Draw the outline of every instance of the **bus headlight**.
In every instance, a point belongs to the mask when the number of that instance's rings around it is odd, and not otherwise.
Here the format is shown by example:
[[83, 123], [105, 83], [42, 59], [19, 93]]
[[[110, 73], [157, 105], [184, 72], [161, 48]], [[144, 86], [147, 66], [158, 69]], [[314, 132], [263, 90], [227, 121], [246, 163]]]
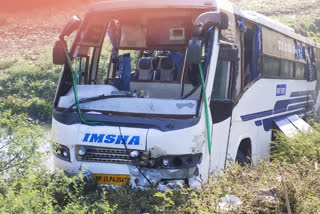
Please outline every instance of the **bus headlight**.
[[140, 153], [136, 150], [134, 150], [129, 153], [129, 154], [131, 158], [135, 158], [139, 156]]
[[77, 153], [81, 156], [84, 156], [86, 153], [86, 149], [84, 147], [80, 147], [77, 152], [79, 152]]
[[70, 161], [70, 153], [69, 148], [63, 145], [59, 144], [55, 145], [55, 154], [57, 157], [66, 161]]
[[156, 165], [157, 168], [170, 168], [174, 169], [185, 168], [190, 168], [194, 167], [201, 162], [202, 153], [199, 154], [180, 155], [174, 156], [167, 156], [159, 158]]

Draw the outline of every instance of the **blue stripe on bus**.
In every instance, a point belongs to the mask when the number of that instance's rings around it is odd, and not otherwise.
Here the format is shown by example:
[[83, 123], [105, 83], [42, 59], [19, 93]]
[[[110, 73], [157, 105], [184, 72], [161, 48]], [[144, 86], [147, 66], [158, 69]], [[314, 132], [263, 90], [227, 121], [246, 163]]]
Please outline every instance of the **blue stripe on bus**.
[[289, 105], [292, 104], [301, 102], [305, 102], [308, 101], [308, 97], [300, 97], [302, 98], [298, 98], [286, 100], [281, 100], [276, 102], [274, 109], [274, 114], [282, 113], [286, 112]]
[[[309, 97], [303, 97], [299, 98], [284, 100], [277, 101], [273, 110], [268, 110], [260, 112], [244, 115], [240, 116], [243, 121], [247, 121], [256, 119], [268, 116], [275, 114], [283, 113], [289, 111], [293, 110], [298, 109], [297, 105], [303, 105], [305, 106], [307, 104], [306, 101], [310, 100], [307, 98]], [[305, 102], [304, 104], [299, 104], [292, 107], [290, 106], [288, 105], [292, 104], [299, 103], [301, 102]]]
[[268, 111], [264, 111], [251, 114], [245, 115], [240, 116], [243, 121], [247, 121], [255, 119], [262, 117], [268, 116], [273, 114], [273, 110], [266, 110]]

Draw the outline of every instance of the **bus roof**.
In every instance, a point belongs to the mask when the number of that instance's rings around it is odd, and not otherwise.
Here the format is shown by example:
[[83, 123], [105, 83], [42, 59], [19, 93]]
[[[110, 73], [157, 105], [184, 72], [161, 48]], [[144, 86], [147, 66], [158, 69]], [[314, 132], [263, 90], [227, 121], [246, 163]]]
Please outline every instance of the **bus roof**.
[[236, 15], [244, 18], [248, 20], [266, 27], [287, 36], [302, 42], [306, 44], [320, 48], [320, 44], [313, 41], [308, 38], [295, 33], [293, 29], [277, 21], [258, 13], [251, 11], [242, 10], [238, 5], [233, 4], [227, 0], [155, 0], [157, 1], [152, 0], [148, 1], [144, 0], [106, 0], [106, 1], [94, 3], [89, 9], [86, 15], [90, 16], [99, 13], [107, 14], [110, 12], [124, 11], [128, 10], [151, 9], [194, 9], [213, 10], [217, 10], [218, 7], [223, 10], [225, 10], [226, 5], [233, 5], [233, 11], [232, 12]]
[[215, 10], [217, 8], [216, 1], [212, 0], [155, 0], [157, 1], [152, 0], [148, 1], [144, 0], [108, 0], [110, 1], [98, 2], [93, 4], [89, 9], [88, 13], [119, 11], [121, 10], [125, 10], [148, 9], [162, 9], [175, 8], [184, 9], [182, 8], [191, 9], [209, 9], [211, 8]]

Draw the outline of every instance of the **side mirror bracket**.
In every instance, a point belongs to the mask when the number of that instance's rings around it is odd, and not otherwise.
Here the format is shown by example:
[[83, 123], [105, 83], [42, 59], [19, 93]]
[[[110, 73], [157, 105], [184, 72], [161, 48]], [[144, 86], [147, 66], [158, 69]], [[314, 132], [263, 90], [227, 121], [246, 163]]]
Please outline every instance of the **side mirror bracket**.
[[228, 22], [229, 22], [227, 14], [226, 14], [222, 12], [206, 12], [202, 14], [198, 16], [198, 17], [194, 23], [194, 30], [192, 39], [190, 40], [188, 44], [187, 58], [187, 64], [201, 64], [202, 48], [202, 40], [205, 36], [208, 31], [211, 27], [217, 27], [220, 29], [227, 29], [228, 27]]
[[189, 64], [199, 64], [201, 63], [202, 49], [202, 42], [199, 38], [195, 37], [192, 37], [188, 44], [187, 55], [186, 60], [188, 65]]
[[77, 16], [73, 16], [71, 20], [66, 24], [61, 33], [59, 36], [59, 40], [55, 42], [53, 50], [53, 64], [59, 65], [63, 65], [67, 63], [67, 58], [65, 52], [65, 48], [67, 48], [67, 44], [64, 38], [65, 36], [69, 36], [76, 30], [77, 30], [82, 22], [80, 18]]
[[57, 42], [56, 40], [53, 50], [53, 64], [59, 65], [63, 65], [67, 63], [67, 58], [65, 53], [65, 49], [63, 48], [67, 48], [67, 44], [65, 40], [58, 40]]

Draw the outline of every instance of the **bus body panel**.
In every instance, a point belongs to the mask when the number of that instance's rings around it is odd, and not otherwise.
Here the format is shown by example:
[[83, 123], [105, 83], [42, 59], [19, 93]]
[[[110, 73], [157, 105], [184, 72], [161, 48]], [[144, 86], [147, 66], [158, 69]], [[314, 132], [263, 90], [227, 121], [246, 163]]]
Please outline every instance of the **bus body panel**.
[[[259, 79], [245, 92], [233, 110], [233, 117], [230, 136], [230, 146], [228, 152], [228, 156], [235, 157], [239, 147], [240, 142], [244, 139], [249, 138], [251, 142], [253, 155], [252, 159], [256, 164], [258, 160], [257, 158], [267, 158], [269, 154], [270, 146], [272, 118], [297, 114], [301, 116], [306, 112], [305, 107], [299, 107], [299, 105], [307, 105], [307, 103], [315, 103], [312, 99], [311, 94], [307, 96], [295, 96], [294, 92], [312, 91], [315, 89], [316, 81], [308, 82], [305, 80], [286, 80], [264, 79]], [[277, 86], [280, 86], [286, 85], [286, 92], [277, 96]], [[284, 103], [282, 106], [278, 105]], [[313, 108], [308, 111], [311, 112]]]

